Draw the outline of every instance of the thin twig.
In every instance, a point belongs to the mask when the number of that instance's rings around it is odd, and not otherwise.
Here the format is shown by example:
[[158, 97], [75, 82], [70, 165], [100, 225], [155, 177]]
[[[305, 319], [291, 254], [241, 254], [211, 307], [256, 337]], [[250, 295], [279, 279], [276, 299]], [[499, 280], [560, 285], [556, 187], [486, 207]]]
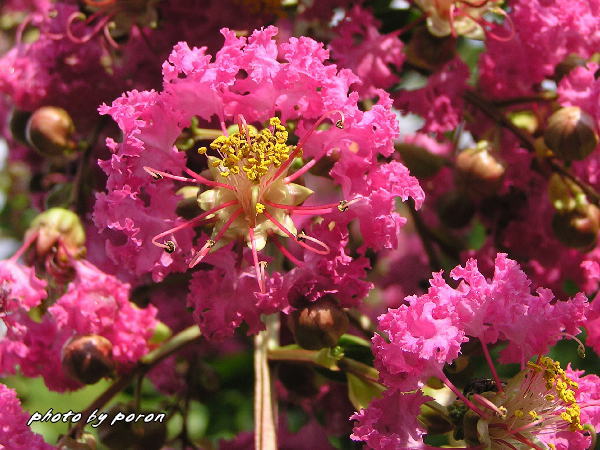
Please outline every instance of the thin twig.
[[76, 439], [87, 423], [87, 420], [94, 411], [103, 407], [116, 395], [126, 387], [138, 376], [142, 376], [149, 370], [167, 357], [200, 338], [201, 333], [198, 327], [194, 325], [182, 331], [167, 341], [161, 346], [146, 354], [130, 372], [122, 376], [96, 399], [86, 410], [82, 412], [82, 418], [70, 431], [68, 436]]
[[[535, 153], [535, 142], [533, 137], [524, 130], [518, 127], [492, 104], [476, 92], [469, 90], [465, 92], [464, 97], [467, 101], [478, 108], [485, 114], [493, 120], [514, 134], [521, 142], [526, 149]], [[554, 159], [545, 159], [552, 170], [559, 173], [572, 181], [581, 188], [586, 195], [589, 201], [595, 205], [600, 207], [600, 195], [595, 189], [572, 173]]]

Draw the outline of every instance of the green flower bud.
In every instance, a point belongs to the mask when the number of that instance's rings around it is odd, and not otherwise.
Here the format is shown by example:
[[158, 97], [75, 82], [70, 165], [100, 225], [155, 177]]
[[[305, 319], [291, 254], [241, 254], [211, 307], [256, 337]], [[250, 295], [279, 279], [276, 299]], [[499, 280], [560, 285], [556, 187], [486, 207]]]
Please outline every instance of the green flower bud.
[[[61, 260], [66, 261], [69, 257], [78, 258], [82, 257], [85, 253], [85, 232], [82, 224], [77, 214], [67, 209], [55, 207], [41, 213], [34, 219], [26, 235], [37, 233], [35, 249], [38, 256], [46, 256], [54, 246], [58, 246], [57, 252]], [[65, 250], [68, 254], [64, 254]]]

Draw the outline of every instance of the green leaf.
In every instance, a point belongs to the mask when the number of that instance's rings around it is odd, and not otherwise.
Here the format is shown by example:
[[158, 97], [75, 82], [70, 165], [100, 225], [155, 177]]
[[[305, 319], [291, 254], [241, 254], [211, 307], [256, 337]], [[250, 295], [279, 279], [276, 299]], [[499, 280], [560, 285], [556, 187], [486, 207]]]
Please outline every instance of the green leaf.
[[366, 408], [373, 399], [380, 397], [385, 388], [381, 384], [366, 381], [351, 373], [347, 373], [348, 389], [349, 398], [354, 407], [358, 410]]

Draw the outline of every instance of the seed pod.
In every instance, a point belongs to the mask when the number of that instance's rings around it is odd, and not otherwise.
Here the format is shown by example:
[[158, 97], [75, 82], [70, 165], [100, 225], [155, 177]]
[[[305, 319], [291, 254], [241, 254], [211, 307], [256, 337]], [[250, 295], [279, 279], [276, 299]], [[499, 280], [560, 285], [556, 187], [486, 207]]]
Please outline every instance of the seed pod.
[[544, 135], [544, 142], [554, 153], [559, 158], [566, 161], [581, 160], [588, 156], [598, 145], [598, 137], [595, 124], [594, 119], [578, 107], [564, 107], [552, 114], [548, 120]]
[[334, 299], [325, 297], [299, 310], [295, 310], [290, 316], [290, 320], [289, 324], [297, 344], [306, 349], [313, 350], [317, 350], [322, 348], [335, 346], [342, 334], [347, 330], [349, 323], [347, 315]]
[[558, 240], [567, 246], [583, 250], [587, 250], [595, 246], [597, 241], [597, 236], [600, 229], [600, 210], [595, 206], [590, 204], [586, 204], [574, 210], [568, 211], [556, 212], [552, 220], [552, 228], [554, 233]]
[[461, 191], [451, 191], [441, 196], [437, 203], [437, 211], [440, 221], [446, 226], [450, 228], [461, 228], [467, 225], [471, 220], [475, 213], [475, 207], [473, 203], [465, 193]]
[[463, 151], [456, 157], [457, 183], [468, 193], [486, 197], [496, 193], [500, 186], [505, 170], [504, 166], [495, 158], [489, 150], [489, 146], [486, 141], [482, 141], [474, 148], [470, 148]]
[[115, 363], [112, 357], [112, 343], [107, 339], [101, 336], [95, 335], [87, 335], [73, 337], [63, 348], [62, 353], [62, 366], [69, 376], [83, 384], [94, 384], [102, 378], [111, 375], [115, 368]]
[[50, 158], [58, 158], [66, 156], [70, 156], [74, 153], [76, 146], [72, 138], [73, 133], [75, 129], [73, 121], [67, 112], [61, 108], [50, 106], [45, 106], [38, 109], [32, 114], [27, 123], [26, 130], [26, 138], [28, 143], [41, 154]]

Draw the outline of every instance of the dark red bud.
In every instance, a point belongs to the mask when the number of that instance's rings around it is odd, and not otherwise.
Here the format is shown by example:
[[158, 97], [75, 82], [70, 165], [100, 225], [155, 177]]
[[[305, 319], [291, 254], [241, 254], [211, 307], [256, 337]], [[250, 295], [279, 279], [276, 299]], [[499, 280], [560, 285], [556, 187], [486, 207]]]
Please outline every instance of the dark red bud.
[[73, 337], [63, 348], [62, 355], [62, 367], [69, 376], [83, 384], [94, 384], [102, 378], [109, 376], [114, 372], [115, 367], [115, 363], [112, 357], [112, 343], [107, 339], [101, 336], [95, 335], [87, 335]]
[[290, 327], [297, 344], [306, 349], [313, 350], [317, 350], [322, 348], [335, 346], [343, 333], [347, 330], [349, 323], [347, 315], [335, 300], [326, 297], [310, 304], [310, 305], [299, 310], [295, 310], [290, 316]]

